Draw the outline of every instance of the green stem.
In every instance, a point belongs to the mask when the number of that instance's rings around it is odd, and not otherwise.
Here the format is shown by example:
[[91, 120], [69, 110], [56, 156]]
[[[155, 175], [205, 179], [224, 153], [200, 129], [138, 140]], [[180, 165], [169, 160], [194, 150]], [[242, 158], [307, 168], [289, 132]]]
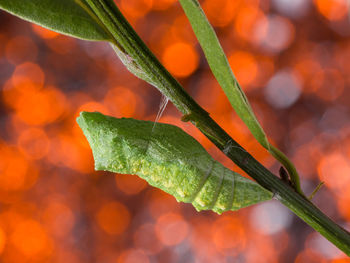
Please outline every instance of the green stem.
[[220, 150], [224, 151], [226, 145], [232, 145], [226, 155], [261, 185], [274, 193], [275, 198], [282, 203], [317, 231], [319, 232], [331, 242], [348, 255], [350, 255], [350, 233], [335, 223], [309, 201], [284, 182], [275, 176], [255, 159], [226, 133], [209, 115], [206, 111], [199, 106], [186, 92], [181, 86], [160, 63], [139, 37], [115, 5], [112, 0], [85, 0], [91, 8], [113, 36], [115, 40], [134, 61], [143, 72], [149, 76], [149, 77], [159, 90], [172, 101], [177, 108], [185, 115], [190, 115], [192, 121]]

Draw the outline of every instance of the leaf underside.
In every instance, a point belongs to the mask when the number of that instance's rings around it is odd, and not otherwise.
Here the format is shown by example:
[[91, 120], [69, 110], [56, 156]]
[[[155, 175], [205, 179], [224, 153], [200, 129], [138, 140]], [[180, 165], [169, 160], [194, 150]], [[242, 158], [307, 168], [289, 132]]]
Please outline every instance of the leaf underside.
[[96, 41], [103, 41], [101, 40], [110, 41], [112, 37], [94, 17], [93, 13], [89, 14], [90, 8], [85, 4], [84, 0], [0, 0], [0, 8], [10, 13], [23, 19], [60, 33], [82, 39]]
[[95, 162], [95, 169], [125, 174], [135, 174], [144, 179], [151, 185], [160, 189], [172, 195], [180, 202], [192, 203], [197, 210], [212, 210], [220, 214], [225, 211], [236, 210], [253, 204], [271, 199], [273, 194], [256, 183], [226, 168], [218, 162], [214, 160], [196, 140], [181, 129], [173, 125], [157, 123], [155, 127], [153, 122], [124, 118], [119, 119], [96, 113], [82, 112], [77, 120], [91, 146]]

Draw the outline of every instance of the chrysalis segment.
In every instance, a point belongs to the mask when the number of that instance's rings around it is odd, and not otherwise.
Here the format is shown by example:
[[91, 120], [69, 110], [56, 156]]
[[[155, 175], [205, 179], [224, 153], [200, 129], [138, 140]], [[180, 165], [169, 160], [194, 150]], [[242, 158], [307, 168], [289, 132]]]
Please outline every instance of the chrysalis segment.
[[191, 195], [189, 202], [193, 204], [194, 200], [196, 200], [197, 197], [200, 192], [210, 176], [213, 170], [215, 165], [215, 161], [213, 160], [207, 163], [210, 163], [210, 165], [203, 175], [201, 179], [199, 184], [197, 185], [195, 190]]
[[[235, 179], [235, 188], [233, 201], [232, 206], [230, 210], [237, 210], [243, 207], [246, 207], [259, 202], [264, 195], [262, 191], [260, 191], [260, 185], [259, 185], [249, 179], [247, 183], [247, 179], [241, 176], [236, 176]], [[271, 194], [270, 198], [272, 198], [272, 193], [269, 194]]]
[[272, 193], [266, 190], [256, 183], [229, 170], [213, 159], [195, 139], [176, 126], [157, 123], [155, 130], [153, 122], [122, 118], [118, 119], [95, 113], [82, 112], [77, 121], [89, 142], [93, 152], [96, 170], [103, 170], [125, 174], [136, 174], [147, 181], [151, 185], [161, 189], [174, 196], [177, 200], [182, 202], [193, 203], [197, 210], [212, 210], [218, 213], [229, 210], [235, 210], [256, 203], [271, 199]]
[[[202, 168], [207, 168], [208, 170], [206, 172], [202, 171], [205, 169], [195, 169], [196, 173], [191, 176], [187, 174], [183, 174], [182, 176], [179, 176], [180, 180], [178, 186], [177, 184], [176, 190], [177, 196], [175, 196], [178, 201], [187, 202], [192, 202], [196, 197], [209, 177], [209, 175], [211, 168], [210, 166], [206, 166]], [[207, 164], [210, 164], [209, 160]]]
[[215, 165], [210, 174], [202, 188], [197, 195], [193, 202], [193, 204], [198, 211], [203, 210], [211, 210], [214, 206], [215, 204], [221, 189], [222, 184], [224, 175], [224, 168], [220, 163], [216, 162], [213, 164]]
[[231, 210], [234, 196], [234, 187], [235, 177], [237, 176], [228, 176], [233, 172], [226, 168], [224, 168], [225, 170], [225, 175], [220, 192], [215, 205], [213, 208], [213, 211], [220, 214], [225, 211]]

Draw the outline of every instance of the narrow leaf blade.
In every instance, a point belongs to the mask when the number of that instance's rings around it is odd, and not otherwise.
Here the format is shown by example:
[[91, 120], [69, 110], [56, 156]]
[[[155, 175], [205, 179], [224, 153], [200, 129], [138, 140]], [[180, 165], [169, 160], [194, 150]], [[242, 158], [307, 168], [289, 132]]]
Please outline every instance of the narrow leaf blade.
[[95, 19], [93, 14], [89, 7], [85, 4], [85, 0], [0, 0], [0, 8], [10, 13], [23, 19], [60, 33], [81, 39], [97, 41], [107, 40], [108, 42], [111, 38], [110, 35], [99, 22]]
[[97, 113], [82, 112], [77, 121], [88, 140], [92, 149], [95, 161], [95, 169], [125, 174], [136, 174], [152, 185], [172, 195], [179, 201], [193, 204], [197, 210], [212, 210], [219, 213], [229, 210], [236, 210], [260, 202], [271, 199], [273, 194], [256, 183], [226, 168], [212, 158], [195, 139], [176, 126], [167, 124], [157, 123], [155, 129], [153, 122], [122, 118], [118, 119]]
[[199, 4], [197, 0], [179, 0], [186, 15], [190, 22], [193, 30], [203, 50], [209, 65], [215, 77], [225, 93], [232, 106], [240, 117], [246, 124], [253, 135], [264, 148], [269, 149], [269, 144], [266, 136], [255, 116], [247, 99], [232, 71], [222, 48], [213, 29]]

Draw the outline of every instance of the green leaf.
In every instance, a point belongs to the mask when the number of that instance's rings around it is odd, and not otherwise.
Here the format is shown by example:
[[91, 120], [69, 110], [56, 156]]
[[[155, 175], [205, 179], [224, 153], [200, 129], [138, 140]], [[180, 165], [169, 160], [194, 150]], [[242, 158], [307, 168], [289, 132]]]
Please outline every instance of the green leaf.
[[197, 210], [212, 210], [218, 213], [230, 210], [236, 210], [253, 204], [271, 199], [273, 194], [256, 183], [228, 169], [213, 159], [195, 139], [176, 126], [166, 124], [150, 122], [124, 118], [119, 119], [96, 113], [82, 112], [77, 121], [88, 140], [92, 149], [95, 161], [95, 169], [125, 174], [136, 174], [147, 181], [151, 185], [161, 189], [172, 195], [179, 201], [193, 204]]
[[269, 149], [269, 144], [266, 136], [264, 132], [256, 118], [248, 101], [233, 73], [227, 59], [216, 35], [214, 30], [205, 15], [197, 0], [179, 0], [191, 24], [193, 30], [203, 50], [209, 65], [215, 77], [225, 93], [232, 106], [240, 117], [246, 124], [253, 135], [264, 148]]
[[74, 37], [87, 40], [99, 41], [103, 40], [107, 41], [111, 41], [112, 37], [100, 22], [85, 2], [85, 0], [0, 0], [0, 8], [12, 14], [21, 18], [60, 33]]
[[303, 195], [300, 185], [299, 176], [292, 162], [279, 150], [270, 144], [251, 107], [245, 95], [233, 73], [226, 57], [213, 28], [210, 24], [199, 3], [197, 0], [179, 0], [185, 13], [191, 24], [193, 30], [203, 50], [209, 65], [215, 77], [226, 95], [232, 106], [239, 116], [242, 119], [258, 142], [272, 154], [287, 170], [291, 178], [292, 183], [297, 192]]

